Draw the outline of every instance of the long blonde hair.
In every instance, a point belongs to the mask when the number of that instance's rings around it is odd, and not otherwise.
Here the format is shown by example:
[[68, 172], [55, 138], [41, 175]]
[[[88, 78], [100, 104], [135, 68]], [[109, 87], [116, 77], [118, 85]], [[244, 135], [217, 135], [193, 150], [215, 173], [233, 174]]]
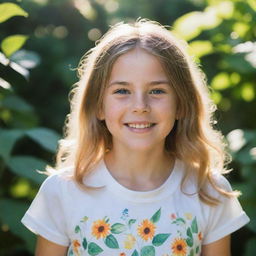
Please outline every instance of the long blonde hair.
[[174, 37], [172, 33], [158, 23], [143, 19], [139, 19], [133, 24], [120, 23], [114, 26], [97, 42], [95, 47], [86, 53], [82, 58], [78, 67], [79, 81], [71, 91], [71, 111], [67, 118], [64, 128], [64, 137], [59, 143], [55, 169], [61, 169], [68, 166], [74, 166], [74, 180], [81, 186], [85, 188], [84, 179], [104, 157], [105, 152], [112, 148], [112, 138], [104, 122], [97, 118], [102, 107], [103, 101], [103, 96], [113, 64], [119, 56], [137, 47], [141, 48], [154, 55], [160, 60], [176, 93], [178, 101], [179, 119], [176, 123], [174, 128], [167, 137], [165, 145], [167, 151], [185, 163], [187, 174], [184, 178], [182, 184], [184, 184], [190, 172], [197, 173], [198, 194], [201, 200], [208, 204], [213, 205], [218, 203], [218, 199], [208, 193], [205, 186], [210, 183], [214, 188], [222, 194], [228, 196], [234, 195], [234, 193], [226, 191], [218, 185], [212, 175], [214, 169], [221, 173], [227, 172], [225, 165], [228, 158], [226, 152], [221, 133], [214, 129], [213, 113], [216, 108], [210, 99], [205, 77], [189, 55], [187, 54], [186, 43]]

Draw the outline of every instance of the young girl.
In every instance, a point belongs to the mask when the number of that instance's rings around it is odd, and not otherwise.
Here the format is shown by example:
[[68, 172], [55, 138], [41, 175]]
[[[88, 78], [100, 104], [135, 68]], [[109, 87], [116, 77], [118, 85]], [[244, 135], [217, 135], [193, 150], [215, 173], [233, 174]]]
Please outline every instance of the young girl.
[[78, 255], [131, 256], [193, 256], [197, 255], [210, 256], [230, 256], [230, 234], [245, 225], [249, 220], [239, 203], [227, 180], [222, 176], [226, 159], [221, 134], [214, 130], [212, 116], [214, 106], [209, 97], [204, 77], [186, 53], [185, 44], [173, 36], [171, 32], [154, 22], [139, 19], [134, 25], [118, 24], [112, 28], [82, 60], [79, 68], [80, 80], [74, 90], [64, 139], [60, 141], [55, 170], [43, 183], [35, 199], [23, 218], [22, 223], [39, 236], [35, 255], [46, 256]]

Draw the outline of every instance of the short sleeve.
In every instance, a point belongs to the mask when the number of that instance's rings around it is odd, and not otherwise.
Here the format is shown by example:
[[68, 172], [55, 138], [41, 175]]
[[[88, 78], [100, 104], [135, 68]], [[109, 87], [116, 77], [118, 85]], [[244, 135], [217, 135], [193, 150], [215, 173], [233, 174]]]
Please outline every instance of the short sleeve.
[[[237, 198], [235, 197], [228, 197], [222, 196], [218, 198], [220, 199], [220, 203], [216, 206], [208, 206], [207, 212], [208, 212], [207, 224], [204, 236], [203, 244], [208, 244], [218, 240], [230, 234], [239, 229], [243, 226], [249, 222], [249, 218], [243, 210]], [[233, 191], [229, 183], [223, 176], [218, 176], [218, 183], [227, 191]]]
[[49, 177], [44, 181], [39, 190], [31, 205], [23, 217], [21, 221], [26, 227], [34, 233], [43, 237], [48, 240], [60, 245], [65, 246], [69, 246], [69, 241], [68, 237], [65, 232], [66, 228], [66, 224], [64, 212], [62, 210], [63, 207], [61, 193], [61, 178], [55, 175]]

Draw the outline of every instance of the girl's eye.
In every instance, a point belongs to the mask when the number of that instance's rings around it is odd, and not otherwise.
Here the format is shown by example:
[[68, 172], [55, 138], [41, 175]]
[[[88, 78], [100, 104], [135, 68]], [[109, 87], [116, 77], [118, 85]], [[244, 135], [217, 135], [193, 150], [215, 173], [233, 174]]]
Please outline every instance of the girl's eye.
[[115, 91], [114, 94], [127, 94], [130, 92], [126, 89], [119, 89]]
[[161, 89], [154, 89], [152, 90], [151, 90], [150, 94], [160, 94], [165, 93], [165, 91]]

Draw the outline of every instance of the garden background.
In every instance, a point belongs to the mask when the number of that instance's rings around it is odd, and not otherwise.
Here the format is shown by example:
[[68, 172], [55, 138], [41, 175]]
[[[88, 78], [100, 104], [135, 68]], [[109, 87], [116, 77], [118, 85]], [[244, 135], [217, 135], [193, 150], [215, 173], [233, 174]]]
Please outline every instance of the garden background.
[[20, 220], [34, 197], [44, 177], [35, 170], [43, 170], [47, 164], [53, 164], [58, 139], [62, 137], [62, 129], [65, 118], [69, 111], [68, 94], [73, 84], [77, 81], [76, 68], [81, 57], [85, 52], [95, 45], [95, 41], [113, 24], [119, 21], [133, 21], [139, 17], [152, 19], [171, 27], [177, 35], [189, 42], [191, 52], [207, 76], [212, 97], [218, 107], [216, 126], [222, 131], [229, 145], [229, 150], [234, 159], [229, 168], [235, 169], [227, 176], [234, 188], [242, 191], [240, 202], [251, 219], [250, 223], [232, 236], [232, 256], [256, 256], [256, 103], [255, 99], [256, 89], [256, 0], [98, 0], [23, 0], [19, 1], [0, 1], [0, 8], [0, 187], [0, 255], [32, 255], [35, 241], [35, 237], [21, 225]]

